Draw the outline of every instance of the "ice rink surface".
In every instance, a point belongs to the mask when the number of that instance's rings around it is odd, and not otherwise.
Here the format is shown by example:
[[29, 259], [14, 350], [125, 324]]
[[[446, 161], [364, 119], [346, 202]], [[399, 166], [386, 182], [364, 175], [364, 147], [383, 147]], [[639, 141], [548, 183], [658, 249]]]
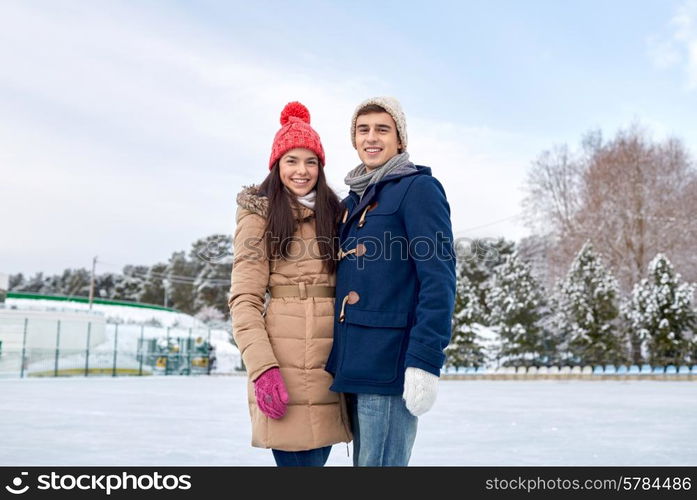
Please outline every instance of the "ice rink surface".
[[[625, 381], [569, 381], [441, 381], [436, 406], [421, 419], [410, 465], [697, 465], [697, 382]], [[274, 465], [270, 450], [251, 448], [244, 376], [0, 379], [0, 465]], [[335, 445], [327, 465], [344, 466], [352, 465], [345, 444]]]

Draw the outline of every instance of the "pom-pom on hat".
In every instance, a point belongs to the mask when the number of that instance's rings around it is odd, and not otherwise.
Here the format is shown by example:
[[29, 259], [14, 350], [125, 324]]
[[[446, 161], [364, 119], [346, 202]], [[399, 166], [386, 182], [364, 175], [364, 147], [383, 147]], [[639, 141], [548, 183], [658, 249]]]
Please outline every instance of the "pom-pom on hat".
[[311, 150], [317, 155], [322, 166], [325, 164], [325, 155], [320, 138], [316, 131], [310, 125], [310, 114], [307, 108], [299, 102], [295, 101], [287, 104], [282, 111], [280, 117], [281, 128], [276, 134], [273, 143], [269, 163], [269, 170], [287, 152], [295, 148], [305, 148]]

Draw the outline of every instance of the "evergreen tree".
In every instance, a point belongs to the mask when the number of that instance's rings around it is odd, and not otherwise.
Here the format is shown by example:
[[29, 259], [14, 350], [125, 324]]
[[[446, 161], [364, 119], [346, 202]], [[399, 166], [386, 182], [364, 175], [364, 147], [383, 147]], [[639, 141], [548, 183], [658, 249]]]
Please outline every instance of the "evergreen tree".
[[149, 268], [144, 281], [139, 301], [144, 303], [158, 305], [164, 305], [165, 299], [164, 277], [166, 276], [167, 264], [161, 263], [157, 263]]
[[486, 302], [489, 309], [489, 325], [498, 332], [501, 342], [498, 356], [503, 359], [503, 365], [529, 365], [547, 361], [541, 356], [551, 348], [545, 345], [544, 332], [540, 324], [544, 302], [540, 286], [532, 276], [529, 265], [518, 258], [517, 253], [505, 256], [502, 264], [495, 269], [491, 288], [487, 291]]
[[137, 302], [142, 294], [148, 270], [147, 266], [138, 266], [126, 265], [123, 270], [123, 275], [118, 278], [114, 288], [113, 299], [122, 300]]
[[230, 279], [221, 277], [230, 273], [231, 268], [231, 264], [211, 263], [206, 263], [198, 273], [193, 284], [194, 301], [193, 303], [195, 311], [199, 311], [207, 307], [214, 307], [225, 317], [229, 315], [227, 302], [228, 294], [230, 287]]
[[189, 256], [191, 260], [196, 262], [200, 266], [206, 263], [222, 263], [231, 264], [233, 255], [232, 246], [232, 236], [223, 234], [214, 234], [207, 237], [199, 239], [193, 243]]
[[194, 310], [199, 311], [206, 307], [215, 307], [226, 318], [229, 314], [227, 301], [230, 284], [230, 275], [232, 264], [232, 239], [229, 235], [216, 234], [196, 241], [192, 246], [190, 257], [196, 266], [196, 277], [193, 284], [194, 304]]
[[476, 239], [469, 242], [460, 241], [456, 244], [458, 263], [458, 276], [467, 278], [473, 291], [478, 296], [481, 313], [481, 321], [485, 321], [490, 311], [486, 302], [487, 291], [490, 287], [494, 269], [501, 264], [506, 256], [512, 254], [515, 250], [515, 243], [501, 238], [496, 239]]
[[167, 266], [166, 275], [165, 289], [167, 296], [168, 306], [178, 309], [183, 312], [190, 314], [194, 314], [194, 300], [193, 285], [195, 274], [195, 263], [186, 258], [185, 252], [182, 251], [173, 253]]
[[490, 276], [494, 273], [495, 269], [505, 262], [506, 257], [517, 254], [515, 242], [501, 237], [492, 241], [483, 239], [477, 240], [477, 244], [480, 255], [480, 260], [482, 267], [486, 270], [486, 274]]
[[630, 298], [623, 307], [623, 312], [632, 328], [643, 342], [651, 364], [659, 365], [695, 362], [694, 356], [690, 361], [691, 352], [694, 348], [692, 343], [695, 334], [696, 316], [691, 304], [695, 286], [682, 282], [681, 276], [676, 273], [672, 265], [665, 255], [659, 254], [649, 263], [648, 276], [635, 286]]
[[115, 289], [119, 276], [119, 275], [112, 273], [105, 273], [100, 275], [95, 275], [95, 297], [98, 297], [106, 299], [114, 298], [115, 294]]
[[89, 296], [89, 291], [91, 280], [90, 272], [87, 269], [82, 268], [78, 269], [66, 269], [60, 277], [56, 277], [58, 280], [52, 280], [52, 289], [55, 285], [55, 290], [51, 292], [67, 296], [81, 296], [85, 297]]
[[[232, 263], [232, 239], [230, 235], [214, 234], [193, 242], [189, 257], [182, 251], [173, 253], [168, 263], [160, 263], [150, 266], [125, 265], [122, 274], [108, 273], [95, 276], [95, 297], [99, 297], [169, 306], [191, 314], [208, 307], [215, 307], [224, 318], [229, 315], [227, 300], [230, 284], [230, 275]], [[9, 288], [13, 291], [52, 295], [81, 296], [88, 297], [92, 273], [85, 269], [66, 269], [63, 273], [47, 276], [40, 272], [27, 279], [21, 274], [10, 276]]]
[[65, 295], [64, 282], [66, 278], [66, 275], [64, 271], [63, 275], [58, 275], [46, 276], [43, 281], [42, 287], [38, 292], [42, 294], [57, 295]]
[[450, 343], [446, 350], [447, 361], [445, 365], [457, 368], [471, 366], [479, 366], [485, 363], [486, 358], [483, 347], [477, 339], [476, 324], [482, 321], [482, 311], [477, 291], [464, 273], [467, 266], [458, 264], [458, 276], [456, 292], [456, 299], [454, 313], [452, 320], [452, 334]]
[[552, 323], [558, 335], [559, 347], [569, 358], [567, 362], [580, 365], [591, 364], [619, 363], [627, 357], [618, 330], [617, 320], [619, 313], [617, 303], [619, 291], [617, 282], [608, 269], [604, 265], [590, 242], [586, 242], [575, 258], [565, 279], [559, 282], [556, 293], [552, 300], [554, 315]]
[[44, 287], [44, 282], [45, 278], [42, 272], [38, 272], [28, 279], [21, 284], [16, 286], [12, 291], [31, 293], [40, 293]]
[[8, 291], [15, 291], [20, 289], [26, 284], [25, 279], [23, 273], [17, 273], [19, 274], [9, 275]]

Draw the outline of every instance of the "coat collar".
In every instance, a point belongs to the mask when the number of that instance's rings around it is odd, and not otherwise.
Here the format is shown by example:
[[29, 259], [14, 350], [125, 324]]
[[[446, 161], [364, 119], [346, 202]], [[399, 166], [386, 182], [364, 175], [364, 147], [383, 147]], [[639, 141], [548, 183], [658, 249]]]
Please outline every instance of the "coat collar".
[[356, 217], [368, 206], [372, 203], [379, 192], [386, 184], [395, 180], [416, 175], [431, 175], [431, 167], [416, 165], [416, 171], [407, 174], [393, 175], [389, 175], [377, 183], [369, 186], [360, 200], [357, 194], [351, 191], [345, 201], [351, 200], [355, 207], [350, 212], [347, 222], [347, 227], [349, 222]]
[[[267, 217], [268, 211], [268, 198], [260, 193], [257, 185], [252, 185], [248, 186], [244, 186], [242, 190], [237, 196], [237, 202], [239, 206], [265, 218]], [[296, 219], [301, 221], [311, 219], [315, 215], [313, 210], [304, 206], [299, 206], [296, 210]]]

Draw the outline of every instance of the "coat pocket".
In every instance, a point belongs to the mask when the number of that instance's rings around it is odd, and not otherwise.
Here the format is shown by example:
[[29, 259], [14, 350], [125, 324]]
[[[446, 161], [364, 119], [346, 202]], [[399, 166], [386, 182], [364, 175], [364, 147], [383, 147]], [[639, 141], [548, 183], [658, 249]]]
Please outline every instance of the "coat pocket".
[[398, 378], [403, 349], [407, 335], [407, 313], [397, 312], [388, 312], [361, 310], [351, 307], [347, 310], [346, 317], [347, 328], [345, 337], [346, 341], [342, 358], [342, 372], [347, 378], [357, 381], [377, 383], [389, 383]]

